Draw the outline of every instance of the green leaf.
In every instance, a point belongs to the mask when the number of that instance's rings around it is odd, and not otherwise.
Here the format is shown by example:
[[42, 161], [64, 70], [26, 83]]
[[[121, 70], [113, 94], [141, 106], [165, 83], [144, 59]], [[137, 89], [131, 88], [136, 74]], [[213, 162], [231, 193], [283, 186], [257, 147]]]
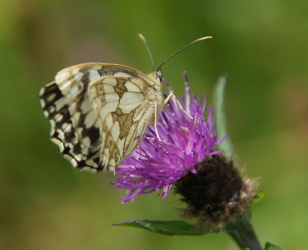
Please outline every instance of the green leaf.
[[203, 235], [209, 233], [209, 231], [203, 231], [199, 230], [193, 225], [186, 223], [182, 221], [161, 221], [141, 220], [132, 220], [117, 224], [113, 224], [113, 225], [118, 226], [122, 226], [138, 228], [145, 229], [152, 232], [166, 235], [170, 236], [181, 235], [190, 235], [188, 236]]
[[[217, 133], [219, 140], [223, 137], [228, 134], [227, 129], [227, 125], [225, 111], [225, 106], [224, 95], [226, 83], [226, 76], [221, 76], [216, 84], [216, 86], [214, 92], [214, 100], [213, 105], [214, 107], [215, 119], [217, 126]], [[224, 150], [226, 155], [229, 158], [233, 158], [237, 163], [238, 159], [233, 144], [232, 144], [230, 136], [228, 136], [223, 142], [218, 145], [218, 149], [220, 150]]]
[[273, 244], [269, 242], [266, 242], [264, 250], [284, 250], [278, 246]]
[[258, 192], [255, 196], [256, 197], [252, 200], [251, 204], [254, 205], [260, 202], [263, 197], [264, 197], [265, 193], [264, 191], [262, 191]]

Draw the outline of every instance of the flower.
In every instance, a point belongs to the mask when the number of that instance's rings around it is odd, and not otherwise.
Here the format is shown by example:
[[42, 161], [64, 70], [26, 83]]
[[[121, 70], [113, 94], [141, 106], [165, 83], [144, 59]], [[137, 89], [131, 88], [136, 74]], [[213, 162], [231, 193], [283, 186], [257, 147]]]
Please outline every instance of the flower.
[[[128, 189], [126, 195], [120, 198], [123, 203], [135, 199], [138, 195], [151, 193], [160, 189], [159, 197], [166, 198], [173, 184], [182, 177], [190, 173], [197, 173], [196, 169], [196, 165], [211, 156], [223, 152], [214, 150], [215, 146], [222, 142], [226, 136], [217, 141], [216, 127], [213, 109], [209, 107], [208, 117], [206, 121], [204, 115], [206, 107], [206, 98], [204, 95], [204, 101], [194, 95], [191, 100], [189, 83], [186, 75], [184, 72], [184, 78], [186, 82], [186, 96], [179, 99], [171, 98], [167, 105], [163, 109], [160, 114], [157, 124], [157, 130], [160, 138], [158, 138], [153, 127], [149, 126], [145, 136], [139, 145], [128, 158], [124, 159], [121, 164], [115, 171], [122, 176], [117, 177], [116, 187], [121, 188]], [[166, 83], [171, 93], [172, 93], [171, 87]]]

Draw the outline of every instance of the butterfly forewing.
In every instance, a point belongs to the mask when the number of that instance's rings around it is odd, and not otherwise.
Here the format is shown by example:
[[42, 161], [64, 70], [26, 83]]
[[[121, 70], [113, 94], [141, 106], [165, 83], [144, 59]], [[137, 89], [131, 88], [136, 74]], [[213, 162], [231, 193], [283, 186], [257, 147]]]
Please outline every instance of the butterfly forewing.
[[55, 81], [42, 88], [40, 94], [41, 105], [45, 115], [51, 122], [51, 139], [59, 146], [61, 151], [71, 162], [75, 167], [97, 171], [105, 169], [114, 170], [124, 158], [130, 155], [142, 138], [148, 125], [154, 114], [156, 105], [160, 103], [160, 82], [154, 72], [148, 76], [130, 67], [115, 64], [93, 63], [86, 63], [67, 68], [59, 72], [56, 76]]

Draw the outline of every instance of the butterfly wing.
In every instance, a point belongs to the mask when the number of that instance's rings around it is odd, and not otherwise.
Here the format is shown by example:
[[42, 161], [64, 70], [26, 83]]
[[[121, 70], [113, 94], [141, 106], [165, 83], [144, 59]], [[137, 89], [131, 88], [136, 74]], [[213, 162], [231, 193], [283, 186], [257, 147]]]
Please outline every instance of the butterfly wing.
[[105, 169], [114, 170], [123, 158], [127, 157], [139, 143], [143, 136], [147, 125], [154, 113], [154, 108], [160, 89], [160, 82], [151, 76], [147, 76], [132, 68], [122, 65], [98, 63], [86, 63], [67, 68], [57, 73], [55, 81], [42, 88], [40, 95], [41, 104], [45, 115], [51, 122], [51, 138], [60, 148], [65, 157], [69, 159], [74, 166], [83, 169], [98, 171]]
[[100, 133], [103, 139], [101, 151], [104, 159], [109, 159], [108, 168], [116, 168], [122, 159], [130, 155], [135, 148], [139, 143], [145, 133], [145, 129], [150, 121], [155, 111], [156, 98], [154, 93], [147, 83], [144, 79], [125, 76], [107, 76], [91, 83], [89, 89], [89, 96], [92, 107], [100, 121]]

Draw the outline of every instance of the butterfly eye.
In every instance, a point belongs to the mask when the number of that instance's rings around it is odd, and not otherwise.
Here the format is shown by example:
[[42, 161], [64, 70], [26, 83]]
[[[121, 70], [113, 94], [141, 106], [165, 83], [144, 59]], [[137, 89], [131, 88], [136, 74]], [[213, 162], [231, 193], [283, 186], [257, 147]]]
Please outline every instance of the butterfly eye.
[[160, 70], [156, 72], [156, 77], [161, 83], [162, 79], [162, 72]]

